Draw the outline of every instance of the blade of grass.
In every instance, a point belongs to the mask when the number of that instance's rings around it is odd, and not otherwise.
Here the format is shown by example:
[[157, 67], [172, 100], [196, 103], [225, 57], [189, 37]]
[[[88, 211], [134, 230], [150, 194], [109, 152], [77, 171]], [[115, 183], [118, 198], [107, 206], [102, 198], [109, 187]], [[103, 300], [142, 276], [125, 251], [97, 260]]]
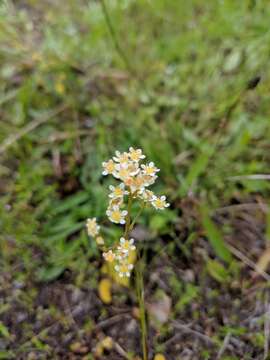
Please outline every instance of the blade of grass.
[[208, 239], [215, 252], [218, 257], [227, 263], [230, 263], [232, 260], [232, 256], [225, 242], [224, 241], [221, 233], [217, 227], [211, 219], [209, 215], [210, 212], [206, 205], [202, 205], [200, 208], [201, 215], [202, 219], [202, 224], [205, 231]]

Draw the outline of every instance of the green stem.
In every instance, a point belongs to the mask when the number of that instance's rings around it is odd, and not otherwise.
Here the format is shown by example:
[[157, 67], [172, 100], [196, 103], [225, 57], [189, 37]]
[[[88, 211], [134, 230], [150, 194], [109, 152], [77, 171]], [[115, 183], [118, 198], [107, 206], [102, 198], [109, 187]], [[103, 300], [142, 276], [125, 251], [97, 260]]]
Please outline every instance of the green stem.
[[108, 9], [105, 0], [101, 0], [101, 5], [103, 14], [111, 36], [113, 42], [116, 50], [123, 61], [125, 65], [128, 70], [132, 75], [136, 75], [134, 70], [130, 63], [128, 58], [126, 55], [126, 53], [119, 43], [117, 35], [114, 27], [112, 23]]
[[[143, 355], [143, 360], [148, 360], [147, 339], [147, 331], [146, 314], [144, 296], [144, 291], [143, 268], [143, 263], [141, 259], [138, 259], [136, 266], [136, 289], [139, 306], [140, 317], [141, 339]], [[145, 206], [144, 202], [141, 208], [138, 212], [133, 221], [131, 221], [131, 211], [134, 193], [129, 193], [128, 199], [127, 212], [125, 228], [124, 234], [124, 238], [127, 239], [130, 232], [134, 226], [138, 218], [141, 214]]]
[[148, 360], [147, 338], [147, 334], [146, 315], [145, 307], [144, 294], [144, 289], [143, 272], [141, 260], [138, 260], [136, 268], [136, 287], [139, 306], [140, 319], [141, 335], [141, 339], [143, 355], [143, 360]]
[[143, 204], [135, 217], [130, 226], [130, 231], [132, 230], [137, 220], [143, 211], [145, 207], [145, 202], [143, 202]]
[[128, 213], [126, 217], [126, 221], [124, 235], [124, 237], [126, 240], [131, 229], [130, 227], [131, 219], [131, 210], [133, 198], [133, 194], [131, 192], [129, 196], [128, 195], [128, 200], [127, 211]]

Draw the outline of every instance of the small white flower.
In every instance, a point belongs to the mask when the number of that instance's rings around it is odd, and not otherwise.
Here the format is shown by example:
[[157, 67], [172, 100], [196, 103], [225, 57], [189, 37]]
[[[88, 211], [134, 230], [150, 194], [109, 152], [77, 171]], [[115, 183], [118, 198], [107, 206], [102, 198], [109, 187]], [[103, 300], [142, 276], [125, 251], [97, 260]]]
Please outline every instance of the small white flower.
[[116, 186], [110, 185], [109, 188], [111, 191], [111, 193], [109, 195], [110, 198], [114, 199], [118, 198], [122, 198], [123, 196], [128, 194], [129, 192], [125, 190], [125, 187], [124, 183], [120, 183], [120, 185], [115, 187]]
[[131, 251], [135, 250], [136, 248], [134, 244], [134, 239], [127, 240], [123, 237], [121, 237], [120, 240], [120, 247], [119, 245], [117, 249], [121, 252], [119, 253], [127, 254]]
[[155, 176], [156, 173], [160, 171], [160, 169], [159, 169], [155, 166], [154, 162], [149, 162], [151, 163], [144, 165], [146, 164], [142, 164], [141, 167], [143, 170], [143, 172], [142, 173], [148, 176], [152, 176], [151, 177]]
[[143, 174], [145, 175], [142, 175], [144, 183], [145, 188], [146, 187], [150, 186], [154, 184], [157, 178], [157, 176], [155, 175], [151, 176], [147, 175]]
[[133, 193], [137, 191], [142, 191], [144, 188], [145, 184], [145, 180], [143, 176], [139, 173], [138, 175], [134, 177], [130, 177], [125, 180], [125, 184], [130, 187], [132, 193]]
[[122, 252], [117, 249], [118, 251], [116, 255], [116, 259], [120, 262], [122, 262], [127, 258], [129, 254], [127, 253]]
[[139, 162], [140, 160], [145, 158], [145, 155], [142, 154], [142, 150], [140, 149], [135, 149], [132, 147], [130, 147], [129, 150], [129, 156], [131, 160], [135, 162]]
[[107, 251], [109, 252], [104, 252], [103, 255], [104, 259], [109, 262], [113, 262], [114, 261], [116, 256], [115, 255], [112, 250]]
[[123, 197], [118, 197], [116, 198], [110, 198], [109, 204], [108, 208], [109, 210], [113, 208], [113, 206], [117, 206], [118, 208], [121, 207], [122, 203], [123, 205]]
[[120, 210], [118, 206], [114, 205], [113, 207], [108, 209], [106, 212], [107, 215], [112, 222], [115, 223], [125, 224], [125, 218], [128, 213], [126, 210], [122, 211]]
[[155, 196], [154, 192], [147, 189], [144, 189], [140, 192], [139, 197], [145, 201], [150, 202], [152, 202], [154, 200]]
[[130, 176], [130, 172], [128, 168], [127, 164], [116, 164], [115, 169], [113, 173], [114, 177], [123, 181]]
[[95, 239], [95, 240], [97, 244], [97, 245], [101, 246], [104, 245], [104, 240], [102, 236], [97, 236]]
[[89, 236], [94, 237], [99, 234], [100, 227], [96, 222], [96, 218], [91, 218], [93, 219], [88, 218], [90, 219], [87, 219], [86, 226], [87, 228], [87, 232]]
[[166, 203], [166, 196], [164, 196], [158, 197], [156, 195], [152, 201], [152, 205], [156, 208], [154, 209], [162, 210], [170, 206], [170, 204], [168, 203]]
[[129, 154], [126, 152], [121, 153], [120, 151], [116, 151], [115, 154], [117, 155], [113, 157], [113, 159], [116, 163], [117, 162], [121, 164], [124, 164], [128, 162], [129, 160]]
[[137, 175], [140, 171], [139, 164], [136, 162], [129, 161], [127, 164], [127, 167], [129, 171], [129, 175], [132, 176], [133, 176]]
[[120, 263], [120, 264], [115, 266], [115, 269], [119, 276], [120, 277], [130, 277], [131, 273], [132, 270], [134, 266], [133, 265], [133, 264], [124, 263]]
[[104, 162], [102, 163], [103, 169], [104, 169], [102, 173], [104, 176], [109, 174], [113, 174], [113, 173], [115, 169], [115, 165], [116, 165], [112, 159], [108, 160], [110, 161]]

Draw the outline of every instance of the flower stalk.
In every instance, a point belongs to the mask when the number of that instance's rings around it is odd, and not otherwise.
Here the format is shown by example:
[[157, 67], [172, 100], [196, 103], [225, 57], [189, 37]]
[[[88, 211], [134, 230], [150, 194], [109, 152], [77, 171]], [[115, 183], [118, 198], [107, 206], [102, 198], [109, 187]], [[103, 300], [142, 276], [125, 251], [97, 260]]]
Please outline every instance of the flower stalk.
[[141, 337], [141, 341], [143, 356], [143, 360], [148, 360], [148, 356], [147, 337], [147, 330], [146, 313], [145, 304], [144, 287], [143, 268], [143, 264], [141, 259], [137, 261], [136, 268], [135, 267], [136, 273], [136, 287], [137, 297], [139, 305], [140, 323]]
[[[151, 206], [157, 210], [163, 210], [169, 206], [164, 195], [159, 197], [147, 188], [154, 184], [157, 178], [157, 173], [160, 171], [153, 162], [143, 164], [139, 164], [145, 157], [141, 149], [135, 149], [130, 147], [128, 152], [122, 152], [116, 151], [112, 159], [102, 163], [104, 176], [111, 175], [121, 183], [116, 186], [110, 185], [109, 204], [106, 213], [110, 221], [116, 224], [124, 225], [123, 235], [117, 243], [110, 247], [106, 247], [106, 242], [100, 234], [100, 226], [96, 223], [96, 218], [88, 219], [86, 224], [88, 235], [95, 239], [97, 246], [102, 250], [105, 261], [112, 263], [116, 272], [120, 278], [126, 277], [130, 277], [133, 269], [136, 256], [130, 256], [137, 250], [133, 239], [129, 238], [130, 234], [136, 223], [146, 206]], [[144, 295], [144, 282], [143, 278], [144, 267], [143, 260], [138, 258], [135, 266], [136, 282], [136, 289], [139, 307], [140, 315], [141, 338], [142, 344], [143, 360], [148, 360], [147, 345], [147, 330], [146, 313]], [[132, 209], [133, 203], [137, 200], [140, 204], [140, 208], [132, 221]]]

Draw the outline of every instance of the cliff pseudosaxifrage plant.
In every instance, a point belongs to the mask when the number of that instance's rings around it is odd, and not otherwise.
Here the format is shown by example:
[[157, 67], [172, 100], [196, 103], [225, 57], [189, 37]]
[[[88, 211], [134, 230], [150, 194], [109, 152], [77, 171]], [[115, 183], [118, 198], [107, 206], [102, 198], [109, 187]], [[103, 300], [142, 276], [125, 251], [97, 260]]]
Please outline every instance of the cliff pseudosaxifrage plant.
[[[153, 162], [147, 163], [141, 163], [145, 158], [141, 149], [135, 149], [130, 147], [128, 152], [122, 152], [116, 151], [114, 157], [106, 162], [102, 162], [104, 176], [111, 175], [120, 182], [116, 185], [109, 185], [109, 203], [106, 213], [110, 221], [123, 226], [123, 233], [118, 242], [108, 248], [104, 239], [100, 234], [100, 226], [96, 223], [96, 218], [88, 219], [86, 224], [88, 235], [95, 239], [97, 245], [102, 250], [105, 261], [112, 263], [119, 277], [130, 277], [135, 266], [136, 278], [136, 288], [139, 302], [143, 353], [144, 360], [148, 359], [147, 350], [147, 338], [143, 283], [143, 278], [142, 269], [138, 260], [135, 264], [130, 261], [130, 253], [136, 251], [136, 245], [133, 239], [129, 235], [139, 217], [146, 206], [151, 206], [157, 210], [163, 210], [169, 206], [165, 196], [157, 196], [148, 188], [155, 183], [159, 170]], [[136, 215], [132, 219], [132, 207], [135, 201], [139, 202], [140, 208]]]

